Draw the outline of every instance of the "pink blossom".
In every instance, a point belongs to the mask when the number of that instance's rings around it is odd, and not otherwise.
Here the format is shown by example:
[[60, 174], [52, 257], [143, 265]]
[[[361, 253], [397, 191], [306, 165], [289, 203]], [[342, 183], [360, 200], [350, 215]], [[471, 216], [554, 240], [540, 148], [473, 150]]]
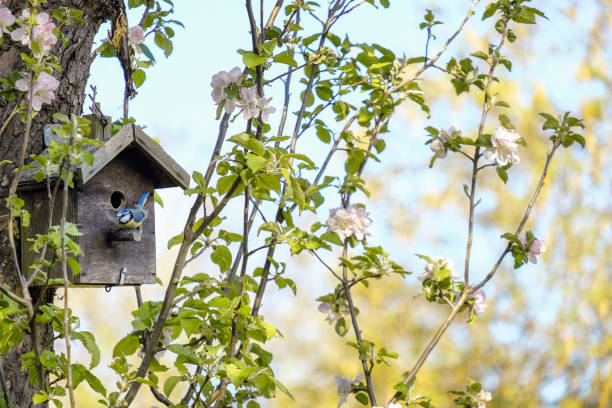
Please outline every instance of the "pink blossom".
[[365, 235], [369, 235], [366, 228], [371, 224], [371, 220], [366, 212], [360, 207], [353, 205], [348, 208], [342, 208], [342, 207], [330, 210], [330, 215], [326, 222], [329, 231], [336, 233], [343, 241], [353, 235], [358, 240], [364, 239]]
[[[55, 97], [54, 92], [59, 85], [59, 81], [51, 75], [44, 71], [42, 71], [35, 80], [32, 95], [32, 109], [35, 111], [40, 111], [42, 104], [48, 104], [52, 102]], [[30, 81], [28, 77], [25, 77], [16, 81], [15, 86], [19, 91], [27, 92], [29, 89], [29, 83]], [[26, 95], [26, 101], [29, 97], [29, 91]]]
[[15, 17], [12, 15], [11, 10], [5, 7], [1, 7], [3, 8], [0, 8], [0, 30], [5, 33], [10, 33], [7, 29], [6, 27], [11, 26], [15, 21]]
[[469, 297], [469, 298], [474, 300], [473, 306], [473, 310], [476, 315], [480, 315], [481, 314], [485, 311], [486, 307], [485, 300], [486, 302], [486, 293], [482, 289], [472, 293]]
[[238, 104], [238, 100], [229, 98], [224, 89], [231, 84], [239, 84], [242, 74], [242, 72], [239, 67], [234, 67], [229, 72], [221, 71], [212, 76], [211, 85], [213, 89], [211, 95], [215, 103], [218, 104], [225, 100], [224, 109], [227, 113], [232, 113]]
[[136, 46], [144, 42], [145, 40], [143, 28], [139, 25], [135, 25], [137, 26], [130, 27], [128, 31], [128, 40], [130, 45], [135, 46]]
[[239, 93], [240, 97], [239, 105], [243, 110], [243, 117], [246, 121], [252, 118], [257, 118], [261, 112], [260, 104], [255, 87], [249, 88], [241, 88]]
[[[35, 20], [37, 24], [33, 25], [30, 32], [30, 27], [23, 23], [17, 28], [10, 33], [11, 37], [13, 41], [20, 41], [25, 46], [31, 47], [33, 41], [37, 43], [41, 51], [33, 53], [37, 58], [48, 54], [52, 46], [57, 42], [57, 37], [53, 32], [56, 27], [54, 23], [50, 19], [49, 14], [42, 12], [37, 14]], [[24, 9], [21, 14], [22, 21], [28, 20], [30, 17], [30, 10]]]
[[491, 137], [492, 146], [486, 148], [484, 155], [485, 159], [496, 162], [498, 165], [503, 166], [507, 165], [508, 163], [517, 164], [520, 162], [520, 158], [517, 152], [518, 146], [517, 142], [520, 138], [520, 136], [516, 131], [499, 126], [498, 126]]
[[537, 239], [531, 243], [529, 247], [528, 252], [527, 254], [529, 259], [533, 264], [537, 264], [537, 255], [539, 255], [545, 252], [546, 251], [546, 247], [543, 241]]
[[267, 99], [263, 97], [259, 99], [259, 106], [261, 110], [261, 118], [264, 123], [269, 123], [269, 118], [270, 114], [274, 113], [276, 110], [274, 107], [268, 106], [269, 103], [272, 99], [272, 97], [268, 98]]

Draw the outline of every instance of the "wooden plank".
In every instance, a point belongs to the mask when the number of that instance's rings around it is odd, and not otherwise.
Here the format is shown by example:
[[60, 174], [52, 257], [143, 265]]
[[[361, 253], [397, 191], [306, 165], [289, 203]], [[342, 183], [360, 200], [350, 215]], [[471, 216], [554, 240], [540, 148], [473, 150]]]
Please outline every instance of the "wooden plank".
[[130, 145], [134, 140], [133, 133], [131, 130], [130, 126], [124, 126], [116, 135], [92, 152], [94, 156], [94, 162], [92, 166], [87, 166], [85, 163], [80, 165], [77, 170], [78, 179], [84, 184], [86, 183], [101, 170], [122, 151]]
[[189, 187], [190, 177], [188, 173], [170, 156], [165, 152], [161, 146], [154, 141], [141, 129], [138, 126], [132, 125], [134, 133], [134, 141], [139, 147], [163, 172], [167, 176], [169, 180], [161, 185], [157, 186], [157, 188], [161, 188], [179, 186], [185, 189]]

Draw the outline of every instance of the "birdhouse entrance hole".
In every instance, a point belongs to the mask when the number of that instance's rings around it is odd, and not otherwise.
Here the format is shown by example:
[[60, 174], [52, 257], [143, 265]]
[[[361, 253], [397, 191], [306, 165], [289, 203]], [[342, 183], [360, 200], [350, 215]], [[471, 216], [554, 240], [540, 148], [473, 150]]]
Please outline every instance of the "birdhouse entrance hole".
[[114, 191], [111, 195], [111, 204], [114, 209], [119, 209], [125, 206], [125, 199], [124, 194], [118, 191]]

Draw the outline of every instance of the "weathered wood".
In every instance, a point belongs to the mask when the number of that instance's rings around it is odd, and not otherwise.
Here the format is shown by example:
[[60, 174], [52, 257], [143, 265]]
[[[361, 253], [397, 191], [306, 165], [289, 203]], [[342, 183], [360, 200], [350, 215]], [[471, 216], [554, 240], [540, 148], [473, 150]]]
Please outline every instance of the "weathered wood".
[[114, 208], [111, 202], [112, 192], [120, 192], [125, 198], [125, 207], [133, 207], [138, 201], [142, 193], [146, 191], [152, 193], [155, 187], [154, 180], [150, 177], [151, 165], [147, 160], [132, 149], [128, 149], [120, 154], [85, 184], [77, 187], [78, 213], [80, 229], [83, 234], [81, 238], [81, 248], [84, 254], [81, 258], [81, 272], [76, 283], [84, 285], [109, 285], [118, 284], [121, 270], [124, 266], [127, 270], [125, 285], [155, 283], [155, 222], [154, 201], [151, 197], [145, 204], [144, 208], [148, 213], [148, 217], [142, 224], [141, 241], [118, 241], [109, 246], [107, 239], [108, 234], [116, 232], [119, 227], [115, 213], [122, 207]]
[[166, 177], [160, 177], [160, 183], [157, 188], [180, 186], [185, 189], [189, 187], [190, 177], [188, 173], [179, 165], [163, 150], [159, 144], [154, 141], [139, 127], [135, 125], [132, 125], [135, 143], [143, 150], [149, 159], [156, 163], [158, 168], [163, 172]]
[[115, 241], [119, 242], [124, 241], [133, 241], [140, 242], [142, 239], [142, 232], [138, 230], [125, 230], [119, 229], [119, 230], [107, 233], [107, 241], [111, 247]]
[[100, 171], [121, 152], [131, 145], [134, 140], [133, 134], [128, 127], [125, 127], [103, 145], [90, 152], [94, 155], [94, 162], [92, 166], [89, 166], [83, 163], [75, 170], [78, 180], [85, 184]]

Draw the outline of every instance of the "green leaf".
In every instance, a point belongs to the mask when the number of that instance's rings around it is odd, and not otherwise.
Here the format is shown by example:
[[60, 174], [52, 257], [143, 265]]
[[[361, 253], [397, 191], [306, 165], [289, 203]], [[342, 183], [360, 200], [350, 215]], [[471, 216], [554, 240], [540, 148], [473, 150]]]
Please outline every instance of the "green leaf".
[[175, 387], [179, 382], [183, 380], [183, 376], [171, 376], [165, 381], [163, 389], [164, 394], [168, 397], [170, 397], [170, 395]]
[[275, 378], [273, 377], [271, 377], [271, 378], [276, 386], [277, 387], [292, 400], [294, 400], [294, 398], [287, 387]]
[[144, 44], [139, 44], [138, 46], [142, 51], [145, 56], [155, 63], [156, 61], [153, 54], [152, 53], [148, 47]]
[[140, 87], [144, 82], [146, 79], [146, 75], [144, 71], [140, 69], [137, 69], [133, 71], [132, 78], [136, 87]]
[[490, 17], [496, 12], [499, 7], [499, 3], [495, 2], [488, 4], [487, 6], [484, 13], [483, 12], [482, 20], [484, 20]]
[[168, 249], [172, 248], [174, 246], [179, 244], [183, 242], [184, 238], [184, 234], [182, 233], [173, 237], [168, 241], [168, 246], [167, 244]]
[[296, 61], [294, 59], [291, 52], [288, 50], [274, 56], [272, 61], [276, 62], [289, 65], [293, 67], [297, 67], [298, 65]]
[[113, 350], [113, 357], [119, 357], [128, 356], [133, 354], [139, 349], [140, 345], [140, 341], [139, 337], [135, 334], [130, 334], [119, 341], [115, 346]]
[[225, 272], [225, 271], [229, 270], [232, 261], [232, 257], [231, 253], [227, 247], [222, 245], [218, 245], [220, 246], [215, 246], [213, 251], [210, 256], [212, 261], [220, 267], [221, 272]]
[[506, 169], [503, 167], [497, 166], [496, 169], [496, 171], [501, 180], [505, 183], [507, 183], [508, 179], [508, 175]]
[[246, 156], [247, 167], [253, 171], [254, 173], [258, 172], [261, 168], [265, 167], [268, 161], [268, 160], [260, 156], [250, 153], [249, 152]]
[[66, 257], [67, 264], [68, 264], [72, 271], [73, 275], [79, 275], [80, 273], [80, 265], [78, 261], [71, 257]]
[[256, 54], [253, 52], [248, 52], [243, 55], [243, 63], [249, 68], [253, 68], [262, 64], [266, 62], [266, 57], [264, 56], [260, 56]]
[[163, 201], [159, 195], [158, 195], [157, 191], [154, 191], [154, 202], [158, 203], [163, 209], [164, 206]]

